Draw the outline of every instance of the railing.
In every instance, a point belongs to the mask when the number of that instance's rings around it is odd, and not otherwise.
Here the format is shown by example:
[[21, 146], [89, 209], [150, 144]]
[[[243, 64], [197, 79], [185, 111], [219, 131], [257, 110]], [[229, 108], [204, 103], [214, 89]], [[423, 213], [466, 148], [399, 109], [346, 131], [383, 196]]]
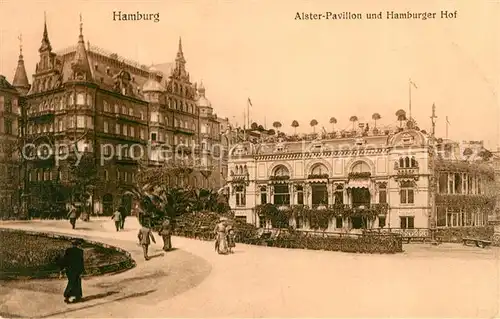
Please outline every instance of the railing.
[[372, 228], [374, 229], [369, 229], [365, 230], [365, 232], [397, 234], [401, 235], [402, 237], [417, 238], [426, 238], [430, 237], [430, 229], [428, 228], [405, 228], [407, 229], [401, 228]]

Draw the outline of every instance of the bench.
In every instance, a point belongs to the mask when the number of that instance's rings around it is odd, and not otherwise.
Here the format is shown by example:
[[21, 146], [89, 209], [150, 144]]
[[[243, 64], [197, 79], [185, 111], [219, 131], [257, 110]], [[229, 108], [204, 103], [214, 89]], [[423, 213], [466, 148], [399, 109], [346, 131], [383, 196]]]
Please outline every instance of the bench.
[[491, 245], [492, 242], [491, 241], [474, 238], [462, 238], [463, 242], [463, 244], [467, 246], [470, 244], [474, 245], [480, 248], [484, 248], [490, 245]]

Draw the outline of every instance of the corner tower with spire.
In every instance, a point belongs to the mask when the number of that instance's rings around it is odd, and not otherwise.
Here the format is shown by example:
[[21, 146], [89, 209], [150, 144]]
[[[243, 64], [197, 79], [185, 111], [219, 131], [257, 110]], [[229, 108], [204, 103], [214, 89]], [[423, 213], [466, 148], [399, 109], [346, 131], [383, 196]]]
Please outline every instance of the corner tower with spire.
[[21, 96], [25, 96], [29, 92], [30, 86], [25, 68], [22, 50], [22, 36], [21, 34], [18, 38], [20, 42], [20, 50], [18, 62], [16, 70], [13, 81], [13, 85], [20, 94]]
[[80, 29], [79, 38], [76, 50], [75, 55], [71, 64], [72, 74], [72, 80], [88, 81], [92, 81], [92, 75], [90, 66], [88, 60], [83, 34], [83, 26], [82, 17], [80, 13]]

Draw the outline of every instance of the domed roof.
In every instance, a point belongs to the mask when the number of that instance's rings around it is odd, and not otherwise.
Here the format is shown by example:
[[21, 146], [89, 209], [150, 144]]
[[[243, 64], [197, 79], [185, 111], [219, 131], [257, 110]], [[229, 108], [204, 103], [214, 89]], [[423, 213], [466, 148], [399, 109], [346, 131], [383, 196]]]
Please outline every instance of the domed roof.
[[163, 92], [166, 90], [165, 89], [157, 79], [160, 75], [161, 76], [160, 72], [158, 72], [156, 68], [150, 66], [149, 71], [149, 79], [144, 83], [142, 91], [145, 92]]
[[198, 88], [198, 92], [199, 96], [196, 102], [197, 106], [200, 107], [211, 107], [211, 103], [205, 96], [205, 90], [202, 80]]
[[196, 102], [197, 106], [200, 107], [211, 107], [211, 102], [204, 96], [200, 96]]
[[165, 90], [165, 88], [157, 81], [153, 79], [148, 79], [144, 84], [142, 90], [144, 92], [164, 92]]

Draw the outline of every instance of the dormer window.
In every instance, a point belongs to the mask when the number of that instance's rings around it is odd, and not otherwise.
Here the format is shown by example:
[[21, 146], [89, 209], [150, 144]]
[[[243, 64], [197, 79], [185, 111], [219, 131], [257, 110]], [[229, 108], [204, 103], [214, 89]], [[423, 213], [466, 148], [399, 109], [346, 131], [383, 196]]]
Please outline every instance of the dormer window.
[[98, 64], [95, 64], [94, 67], [97, 72], [98, 69]]
[[111, 74], [109, 67], [106, 69], [106, 74], [108, 75], [112, 75]]

